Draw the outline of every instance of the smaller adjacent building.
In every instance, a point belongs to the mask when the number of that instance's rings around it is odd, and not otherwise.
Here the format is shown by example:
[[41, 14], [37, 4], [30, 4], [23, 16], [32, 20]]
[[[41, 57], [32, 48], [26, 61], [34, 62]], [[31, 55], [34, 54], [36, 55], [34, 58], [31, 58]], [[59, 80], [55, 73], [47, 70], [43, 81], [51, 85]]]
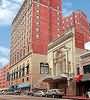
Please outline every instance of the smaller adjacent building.
[[7, 74], [9, 70], [10, 66], [8, 65], [10, 64], [4, 66], [4, 67], [0, 69], [0, 90], [5, 90], [9, 87], [9, 83], [7, 79]]
[[[76, 42], [76, 36], [77, 32], [74, 30], [76, 30], [75, 27], [72, 27], [70, 28], [65, 32], [64, 33], [62, 36], [62, 37], [57, 38], [56, 40], [51, 42], [48, 46], [48, 57], [49, 71], [49, 75], [48, 75], [42, 80], [48, 84], [48, 88], [50, 89], [51, 88], [62, 89], [65, 93], [67, 95], [77, 95], [78, 87], [77, 89], [78, 84], [77, 83], [76, 76], [79, 74], [78, 69], [80, 65], [80, 56], [83, 52], [87, 51], [86, 50], [79, 47], [77, 47]], [[80, 73], [80, 77], [81, 79], [81, 75]]]
[[90, 51], [88, 51], [84, 52], [84, 53], [80, 55], [80, 66], [78, 70], [79, 74], [78, 72], [79, 76], [81, 73], [82, 77], [77, 81], [77, 95], [86, 95], [87, 91], [90, 90]]

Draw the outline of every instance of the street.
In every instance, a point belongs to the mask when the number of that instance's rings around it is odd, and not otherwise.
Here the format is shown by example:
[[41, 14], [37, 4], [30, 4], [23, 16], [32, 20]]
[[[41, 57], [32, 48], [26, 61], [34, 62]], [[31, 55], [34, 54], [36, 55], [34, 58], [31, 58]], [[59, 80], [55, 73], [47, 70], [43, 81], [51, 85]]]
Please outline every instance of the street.
[[12, 95], [0, 95], [0, 100], [72, 100], [70, 99], [59, 99], [53, 98], [55, 99], [51, 98], [47, 98], [41, 97], [36, 97], [26, 96], [22, 95], [24, 96]]

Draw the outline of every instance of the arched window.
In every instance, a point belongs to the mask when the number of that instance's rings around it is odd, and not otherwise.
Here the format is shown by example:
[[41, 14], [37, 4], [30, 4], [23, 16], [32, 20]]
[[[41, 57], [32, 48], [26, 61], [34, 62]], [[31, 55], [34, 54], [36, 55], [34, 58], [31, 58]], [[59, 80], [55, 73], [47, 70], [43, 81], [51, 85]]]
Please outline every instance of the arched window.
[[23, 64], [22, 73], [22, 78], [25, 74], [25, 64]]
[[26, 67], [26, 74], [29, 74], [29, 62]]
[[19, 78], [21, 78], [21, 67], [20, 65], [19, 72]]

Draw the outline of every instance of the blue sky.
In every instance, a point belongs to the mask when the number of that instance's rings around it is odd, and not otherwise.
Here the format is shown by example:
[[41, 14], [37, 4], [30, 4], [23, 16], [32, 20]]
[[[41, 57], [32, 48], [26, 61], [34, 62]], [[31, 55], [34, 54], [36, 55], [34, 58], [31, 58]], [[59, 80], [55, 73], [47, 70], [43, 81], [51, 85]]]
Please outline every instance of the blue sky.
[[[10, 26], [13, 19], [21, 5], [23, 1], [24, 0], [0, 0], [1, 1], [3, 2], [0, 2], [0, 66], [2, 66], [8, 63], [9, 62], [9, 58], [8, 54], [9, 56], [9, 52], [10, 50], [9, 51], [10, 41], [10, 32], [11, 34], [10, 30], [11, 26]], [[80, 9], [84, 11], [88, 17], [88, 18], [90, 22], [90, 0], [63, 0], [63, 15], [67, 16], [68, 15], [73, 11], [78, 10], [76, 9]]]

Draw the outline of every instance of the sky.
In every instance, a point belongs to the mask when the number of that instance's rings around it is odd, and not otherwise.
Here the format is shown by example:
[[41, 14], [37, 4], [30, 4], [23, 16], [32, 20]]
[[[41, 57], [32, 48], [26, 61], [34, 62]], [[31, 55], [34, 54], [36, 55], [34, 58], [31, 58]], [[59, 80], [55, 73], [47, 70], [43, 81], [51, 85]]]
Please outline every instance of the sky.
[[[10, 46], [10, 39], [11, 27], [11, 23], [13, 20], [13, 19], [17, 13], [19, 9], [23, 2], [23, 0], [0, 0], [0, 67], [1, 67], [8, 63], [9, 62]], [[80, 9], [85, 12], [86, 16], [87, 15], [89, 22], [90, 20], [90, 0], [62, 0], [63, 4], [62, 6], [63, 10], [63, 15], [66, 16], [68, 15], [73, 11]]]

